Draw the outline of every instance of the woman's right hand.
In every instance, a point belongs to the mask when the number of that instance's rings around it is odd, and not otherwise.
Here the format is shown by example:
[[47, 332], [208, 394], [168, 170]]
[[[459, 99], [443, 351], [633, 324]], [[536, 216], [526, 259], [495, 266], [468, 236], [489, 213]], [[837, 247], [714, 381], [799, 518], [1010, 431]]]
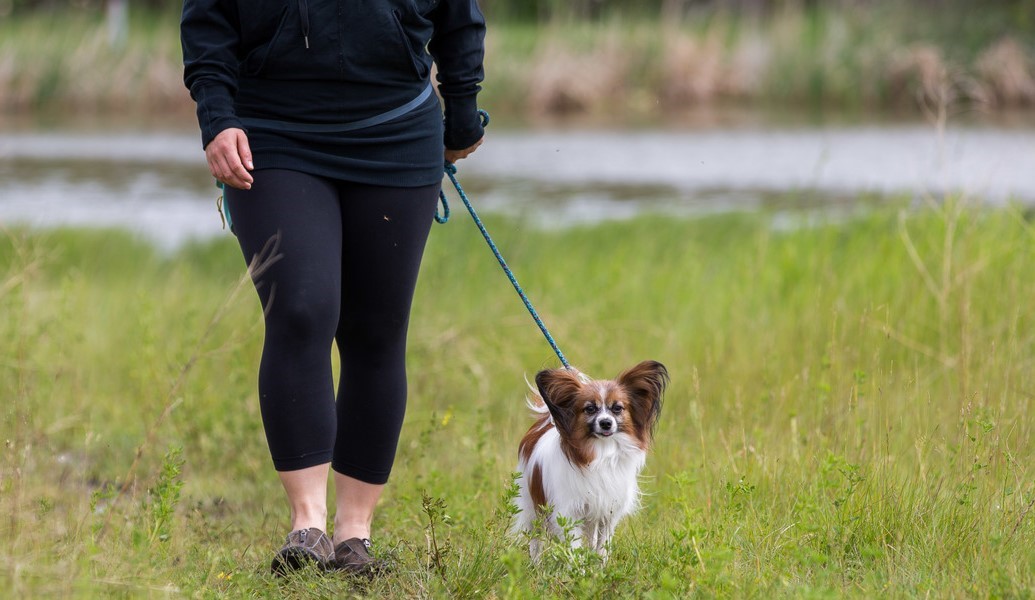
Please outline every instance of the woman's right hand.
[[249, 190], [254, 179], [249, 172], [254, 169], [252, 156], [246, 134], [241, 128], [229, 128], [220, 132], [208, 145], [205, 149], [206, 158], [212, 175], [219, 181], [232, 187], [245, 190]]
[[446, 149], [444, 153], [445, 161], [454, 165], [459, 160], [465, 158], [474, 152], [484, 141], [484, 136], [472, 145], [464, 149], [454, 150]]

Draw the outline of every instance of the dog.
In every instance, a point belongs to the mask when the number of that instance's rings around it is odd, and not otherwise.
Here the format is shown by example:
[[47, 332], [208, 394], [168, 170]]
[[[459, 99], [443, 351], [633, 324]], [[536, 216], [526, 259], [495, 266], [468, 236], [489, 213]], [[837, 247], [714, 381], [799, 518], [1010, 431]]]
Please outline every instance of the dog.
[[571, 533], [573, 547], [588, 546], [606, 561], [610, 542], [619, 521], [639, 508], [638, 477], [651, 446], [669, 376], [665, 366], [655, 361], [645, 361], [621, 373], [615, 380], [593, 380], [576, 370], [567, 368], [542, 370], [535, 377], [535, 387], [527, 403], [538, 417], [519, 443], [518, 482], [519, 492], [514, 501], [516, 510], [512, 534], [531, 534], [529, 551], [535, 561], [541, 554], [542, 542], [532, 530], [540, 516], [548, 533], [560, 538], [565, 533], [557, 519], [562, 516], [575, 526]]

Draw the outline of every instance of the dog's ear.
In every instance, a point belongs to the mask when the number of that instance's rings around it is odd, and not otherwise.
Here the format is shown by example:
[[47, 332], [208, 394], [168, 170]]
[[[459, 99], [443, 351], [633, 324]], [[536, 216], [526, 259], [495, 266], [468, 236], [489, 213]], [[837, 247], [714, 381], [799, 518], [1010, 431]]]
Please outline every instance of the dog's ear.
[[617, 383], [627, 391], [631, 398], [631, 408], [635, 413], [637, 423], [646, 428], [645, 433], [652, 435], [661, 410], [663, 394], [669, 381], [669, 375], [665, 366], [658, 361], [644, 361], [620, 374], [617, 378]]
[[540, 394], [550, 413], [559, 432], [570, 437], [574, 423], [575, 413], [575, 402], [576, 396], [582, 385], [581, 381], [576, 371], [564, 368], [541, 370], [534, 378]]

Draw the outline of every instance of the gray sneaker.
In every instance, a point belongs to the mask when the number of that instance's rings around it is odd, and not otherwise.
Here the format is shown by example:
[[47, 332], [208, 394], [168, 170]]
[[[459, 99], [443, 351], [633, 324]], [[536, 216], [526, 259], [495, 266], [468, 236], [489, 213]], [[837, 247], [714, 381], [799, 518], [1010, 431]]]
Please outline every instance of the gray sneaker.
[[301, 529], [289, 533], [285, 544], [279, 551], [272, 561], [271, 569], [274, 574], [283, 576], [292, 571], [303, 568], [308, 565], [314, 565], [321, 570], [329, 570], [332, 566], [334, 559], [334, 549], [331, 541], [324, 532], [317, 528]]

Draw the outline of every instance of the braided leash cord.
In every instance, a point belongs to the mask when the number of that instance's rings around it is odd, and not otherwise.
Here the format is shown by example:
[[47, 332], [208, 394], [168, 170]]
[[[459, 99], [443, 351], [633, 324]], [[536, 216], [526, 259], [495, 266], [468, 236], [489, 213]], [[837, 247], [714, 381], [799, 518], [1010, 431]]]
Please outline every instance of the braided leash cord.
[[[444, 169], [450, 180], [491, 250], [527, 309], [562, 364], [567, 370], [572, 368], [525, 293], [488, 232], [456, 177], [457, 169], [452, 163], [446, 163]], [[448, 221], [450, 214], [448, 202], [444, 190], [439, 195], [443, 208], [443, 213], [441, 217], [436, 209], [435, 220], [442, 225]], [[483, 126], [488, 124], [488, 115], [483, 111], [478, 111], [482, 114]]]

